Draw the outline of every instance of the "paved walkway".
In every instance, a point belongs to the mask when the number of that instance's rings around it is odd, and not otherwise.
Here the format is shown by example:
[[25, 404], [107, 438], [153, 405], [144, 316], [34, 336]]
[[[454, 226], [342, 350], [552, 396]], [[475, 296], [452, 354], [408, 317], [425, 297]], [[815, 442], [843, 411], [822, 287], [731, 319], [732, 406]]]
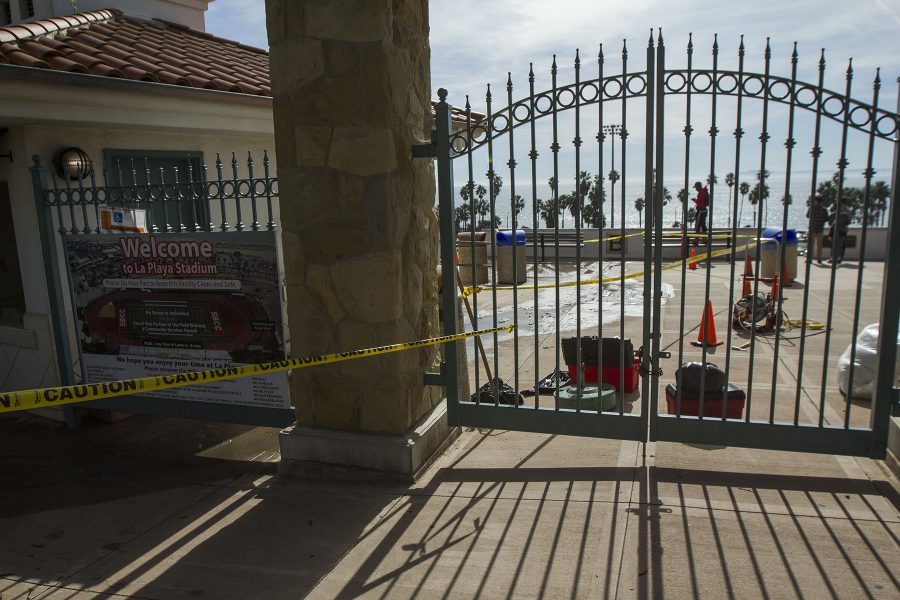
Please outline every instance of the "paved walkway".
[[496, 431], [467, 430], [416, 486], [408, 487], [299, 482], [276, 477], [277, 431], [139, 416], [112, 425], [91, 423], [76, 432], [31, 415], [0, 418], [0, 598], [62, 599], [81, 598], [200, 598], [233, 599], [357, 598], [890, 598], [900, 594], [896, 565], [900, 550], [900, 500], [897, 484], [879, 463], [861, 459], [668, 444], [648, 445], [646, 459], [637, 443]]

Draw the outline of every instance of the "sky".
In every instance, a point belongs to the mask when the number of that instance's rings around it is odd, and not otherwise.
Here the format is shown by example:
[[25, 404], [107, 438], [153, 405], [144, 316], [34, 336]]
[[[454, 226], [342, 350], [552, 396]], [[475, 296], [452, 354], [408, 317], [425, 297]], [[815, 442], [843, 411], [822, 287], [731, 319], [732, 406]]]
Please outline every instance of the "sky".
[[[821, 48], [825, 48], [826, 69], [825, 88], [843, 92], [848, 60], [853, 59], [853, 97], [871, 103], [875, 67], [881, 67], [882, 88], [879, 105], [896, 111], [900, 55], [900, 0], [790, 0], [724, 1], [714, 4], [697, 0], [553, 0], [431, 0], [430, 5], [430, 37], [433, 96], [439, 87], [447, 88], [451, 104], [464, 105], [467, 94], [474, 110], [484, 112], [486, 84], [491, 84], [494, 111], [507, 105], [506, 77], [512, 77], [514, 101], [527, 96], [529, 65], [534, 65], [537, 91], [550, 88], [549, 67], [556, 54], [561, 86], [574, 81], [573, 61], [578, 48], [582, 62], [581, 81], [597, 77], [597, 53], [603, 43], [605, 75], [621, 73], [623, 40], [627, 40], [629, 73], [643, 68], [650, 30], [663, 32], [668, 68], [685, 68], [688, 34], [692, 34], [695, 67], [710, 68], [714, 34], [718, 34], [720, 70], [737, 67], [737, 48], [743, 33], [746, 50], [745, 70], [762, 72], [766, 38], [770, 38], [773, 74], [790, 77], [792, 44], [797, 42], [799, 80], [815, 84]], [[713, 156], [707, 131], [711, 125], [711, 96], [693, 96], [690, 159], [685, 169], [686, 98], [681, 94], [666, 100], [664, 184], [674, 191], [714, 170], [721, 182], [713, 191], [717, 214], [724, 218], [730, 190], [721, 183], [724, 173], [735, 171], [735, 103], [730, 99], [717, 102], [717, 149]], [[266, 47], [264, 0], [214, 0], [207, 15], [208, 32], [258, 47]], [[517, 129], [512, 151], [517, 163], [515, 192], [526, 198], [529, 214], [533, 199], [550, 195], [546, 180], [552, 174], [549, 119], [541, 119], [537, 128], [539, 160], [536, 188], [532, 188], [527, 127]], [[643, 194], [644, 116], [642, 103], [632, 100], [627, 109], [628, 144], [625, 163], [617, 146], [616, 169], [625, 172], [624, 202], [630, 208], [634, 198]], [[772, 197], [781, 198], [787, 189], [787, 107], [770, 107], [766, 167], [771, 172]], [[797, 144], [792, 160], [790, 196], [805, 199], [811, 190], [812, 114], [797, 114], [794, 134]], [[741, 125], [745, 132], [737, 177], [752, 184], [762, 164], [760, 142], [762, 102], [745, 102]], [[575, 181], [574, 110], [560, 115], [559, 143], [563, 145], [557, 173], [563, 189]], [[579, 167], [594, 173], [600, 171], [596, 107], [581, 117]], [[817, 180], [829, 178], [840, 156], [841, 127], [827, 122], [822, 129], [823, 154]], [[861, 172], [865, 167], [868, 136], [852, 131], [847, 140], [848, 183], [862, 186]], [[504, 140], [494, 151], [494, 164], [506, 183], [497, 201], [498, 215], [508, 211], [511, 176], [500, 167], [509, 161], [509, 143]], [[891, 158], [889, 144], [878, 142], [875, 148], [876, 179], [889, 179]], [[609, 102], [604, 123], [621, 121], [621, 102]], [[477, 157], [473, 179], [484, 179], [486, 152]], [[470, 177], [464, 164], [455, 168], [456, 187]], [[605, 143], [602, 171], [610, 169], [610, 140]], [[805, 215], [805, 201], [791, 211], [791, 222]], [[774, 203], [773, 220], [781, 219], [780, 203]], [[615, 195], [621, 211], [621, 181]], [[678, 212], [673, 202], [666, 210]], [[630, 223], [637, 215], [625, 215]]]

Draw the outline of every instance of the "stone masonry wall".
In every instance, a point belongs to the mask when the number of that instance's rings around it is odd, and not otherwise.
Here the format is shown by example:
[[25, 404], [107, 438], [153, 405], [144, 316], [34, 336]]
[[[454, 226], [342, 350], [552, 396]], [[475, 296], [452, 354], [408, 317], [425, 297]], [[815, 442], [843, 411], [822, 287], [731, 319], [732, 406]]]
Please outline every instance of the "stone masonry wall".
[[[430, 137], [431, 123], [427, 0], [266, 0], [286, 280], [293, 355], [334, 352], [426, 338], [438, 334], [437, 288], [438, 224], [433, 210], [435, 187], [432, 161], [411, 159], [411, 146]], [[435, 405], [440, 397], [423, 387], [423, 372], [433, 368], [438, 349], [428, 348], [298, 371], [293, 374], [291, 392], [300, 425], [356, 431], [401, 434]]]

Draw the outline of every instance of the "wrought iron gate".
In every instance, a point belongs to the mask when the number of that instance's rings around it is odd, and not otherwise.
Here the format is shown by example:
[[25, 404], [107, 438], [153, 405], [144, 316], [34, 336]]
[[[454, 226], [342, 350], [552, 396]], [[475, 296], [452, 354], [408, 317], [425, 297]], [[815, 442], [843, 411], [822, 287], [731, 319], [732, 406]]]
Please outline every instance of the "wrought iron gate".
[[[529, 71], [527, 96], [514, 101], [512, 75], [507, 78], [505, 107], [496, 111], [489, 86], [483, 115], [474, 112], [466, 99], [466, 128], [453, 132], [446, 90], [440, 90], [435, 136], [442, 243], [444, 314], [455, 314], [459, 299], [469, 303], [473, 329], [485, 315], [492, 325], [516, 324], [508, 339], [496, 333], [484, 348], [471, 346], [475, 389], [487, 388], [466, 399], [448, 387], [450, 421], [456, 424], [642, 441], [658, 440], [883, 457], [894, 396], [899, 297], [885, 292], [900, 287], [900, 235], [900, 212], [885, 204], [884, 184], [873, 181], [878, 164], [889, 166], [891, 190], [898, 188], [898, 114], [878, 107], [881, 82], [876, 72], [870, 104], [852, 98], [853, 66], [844, 73], [845, 92], [827, 90], [824, 52], [818, 62], [816, 85], [799, 80], [796, 44], [787, 78], [772, 74], [772, 53], [767, 40], [762, 73], [746, 69], [743, 38], [733, 67], [721, 67], [718, 42], [713, 39], [710, 66], [696, 68], [692, 41], [687, 46], [686, 67], [668, 69], [662, 34], [647, 43], [645, 68], [629, 71], [629, 52], [623, 44], [620, 67], [608, 73], [602, 45], [590, 78], [576, 52], [572, 84], [559, 85], [556, 58], [550, 69], [550, 88], [537, 93], [534, 68]], [[792, 266], [797, 248], [788, 230], [808, 229], [817, 216], [797, 216], [798, 138], [812, 140], [808, 194], [834, 204], [852, 192], [861, 223], [853, 230], [860, 258], [855, 272], [832, 263], [826, 272], [808, 252], [795, 276]], [[583, 392], [587, 375], [575, 367], [571, 405], [561, 402], [561, 393], [542, 398], [540, 390], [560, 385], [562, 333], [603, 337], [609, 333], [639, 339], [640, 392], [625, 393], [632, 373], [626, 343], [614, 345], [619, 354], [612, 377], [620, 391], [611, 407], [590, 404]], [[875, 393], [869, 408], [834, 393], [833, 338], [845, 345], [874, 316], [881, 323]], [[727, 388], [708, 393], [705, 374], [690, 395], [682, 384], [663, 391], [678, 366], [691, 358], [707, 365], [715, 356], [728, 381], [744, 388], [746, 403], [729, 399]], [[697, 329], [711, 300], [725, 303], [725, 348], [692, 350], [683, 341]], [[881, 307], [877, 314], [865, 304], [864, 268], [884, 243]], [[709, 188], [708, 230], [690, 234], [689, 188], [696, 178]], [[776, 184], [783, 193], [777, 232], [765, 231], [763, 215]], [[780, 180], [770, 174], [772, 136], [784, 132], [785, 171]], [[528, 228], [526, 248], [498, 246], [497, 231]], [[675, 228], [663, 227], [672, 176], [685, 186], [674, 203]], [[736, 293], [738, 265], [747, 256], [752, 264], [751, 294]], [[643, 152], [640, 176], [627, 176], [630, 136]], [[526, 197], [516, 194], [517, 157], [527, 156]], [[666, 121], [671, 114], [683, 138], [683, 154], [665, 143], [677, 129]], [[748, 227], [738, 223], [748, 191], [755, 216]], [[715, 194], [720, 172], [729, 169], [727, 203]], [[823, 156], [834, 156], [837, 170], [830, 180], [821, 175]], [[549, 174], [549, 201], [538, 199], [538, 179]], [[643, 221], [637, 228], [626, 225], [631, 200]], [[856, 348], [851, 346], [848, 390], [854, 389]], [[794, 275], [802, 288], [779, 293], [778, 286]], [[749, 158], [748, 133], [758, 133], [758, 154]], [[848, 138], [858, 134], [865, 151], [850, 152]], [[716, 161], [724, 146], [734, 147], [726, 167]], [[478, 154], [484, 154], [486, 184], [475, 166]], [[454, 162], [465, 178], [458, 192], [454, 184]], [[734, 123], [729, 142], [719, 142], [720, 131]], [[454, 369], [456, 348], [448, 348], [446, 369]], [[572, 194], [560, 194], [564, 177], [574, 182]], [[562, 210], [570, 211], [574, 227], [561, 226]], [[601, 379], [605, 343], [596, 342]], [[708, 125], [707, 135], [698, 142], [692, 137], [698, 127]], [[582, 344], [576, 344], [574, 365], [583, 365]], [[839, 247], [848, 235], [839, 228], [832, 241]], [[544, 147], [550, 150], [549, 167], [538, 161]], [[708, 159], [692, 167], [692, 149]], [[457, 225], [468, 232], [454, 249]], [[531, 204], [531, 219], [519, 219], [519, 211]], [[889, 211], [887, 231], [874, 226]], [[858, 191], [847, 183], [854, 176], [864, 181]], [[786, 319], [785, 306], [800, 314], [800, 319]], [[454, 333], [457, 324], [445, 319], [445, 333]], [[502, 375], [515, 391], [505, 390], [496, 379]], [[703, 316], [695, 321], [685, 313], [693, 307]], [[546, 130], [547, 145], [538, 143], [538, 129]], [[604, 316], [614, 315], [617, 322], [604, 327]], [[779, 277], [773, 289], [765, 270]], [[504, 176], [508, 177], [508, 194], [501, 195]], [[534, 392], [520, 404], [518, 392]], [[747, 167], [758, 174], [745, 183]], [[683, 173], [668, 166], [683, 161]], [[668, 328], [665, 314], [677, 310]], [[788, 114], [773, 117], [776, 105]], [[570, 152], [562, 147], [572, 132]], [[597, 178], [585, 171], [596, 164]], [[700, 325], [701, 341], [710, 329]], [[509, 212], [501, 214], [508, 195]]]
[[[254, 162], [249, 153], [244, 165], [232, 154], [230, 163], [217, 157], [214, 175], [200, 161], [199, 155], [175, 156], [183, 164], [180, 168], [171, 164], [172, 153], [166, 153], [165, 166], [152, 166], [147, 157], [162, 154], [146, 152], [104, 165], [102, 184], [98, 184], [98, 174], [91, 168], [76, 178], [60, 177], [36, 156], [31, 171], [36, 203], [48, 294], [50, 298], [53, 335], [61, 386], [81, 383], [82, 373], [78, 358], [79, 333], [75, 327], [65, 249], [66, 237], [103, 233], [101, 207], [138, 208], [145, 211], [147, 232], [159, 235], [187, 232], [233, 235], [276, 230], [278, 191], [276, 178], [270, 176], [268, 155], [262, 158], [262, 177], [254, 173]], [[295, 419], [294, 409], [192, 401], [163, 400], [141, 395], [86, 402], [78, 406], [128, 412], [277, 427], [290, 425]], [[67, 422], [73, 427], [79, 420], [75, 407], [65, 406]]]

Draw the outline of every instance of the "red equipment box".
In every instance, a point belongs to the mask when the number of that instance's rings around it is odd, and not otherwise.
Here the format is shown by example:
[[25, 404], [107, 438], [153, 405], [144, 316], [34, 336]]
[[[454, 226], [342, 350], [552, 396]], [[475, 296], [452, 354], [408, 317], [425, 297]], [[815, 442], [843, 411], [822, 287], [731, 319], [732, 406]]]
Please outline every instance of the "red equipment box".
[[[633, 392], [637, 389], [639, 382], [639, 374], [640, 360], [634, 357], [632, 367], [624, 370], [624, 386], [623, 390], [619, 390], [621, 379], [620, 374], [622, 370], [616, 367], [602, 367], [602, 373], [603, 382], [613, 386], [618, 390], [627, 393]], [[584, 366], [584, 373], [585, 384], [594, 385], [598, 383], [598, 366]], [[568, 368], [569, 374], [573, 382], [577, 382], [577, 367], [571, 364]]]
[[[727, 395], [727, 407], [725, 416], [729, 419], [742, 419], [743, 411], [746, 397], [744, 391], [729, 383]], [[721, 393], [707, 394], [703, 404], [703, 417], [722, 418], [723, 403]], [[699, 398], [683, 392], [681, 402], [681, 416], [699, 416], [700, 404]], [[666, 388], [667, 412], [672, 415], [677, 414], [677, 392], [675, 386], [670, 384]]]

